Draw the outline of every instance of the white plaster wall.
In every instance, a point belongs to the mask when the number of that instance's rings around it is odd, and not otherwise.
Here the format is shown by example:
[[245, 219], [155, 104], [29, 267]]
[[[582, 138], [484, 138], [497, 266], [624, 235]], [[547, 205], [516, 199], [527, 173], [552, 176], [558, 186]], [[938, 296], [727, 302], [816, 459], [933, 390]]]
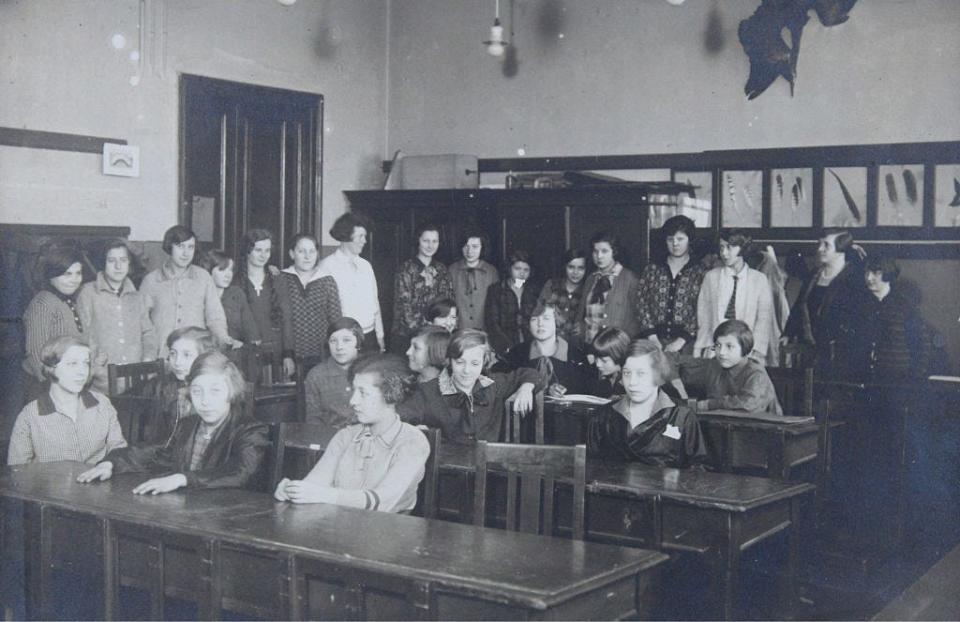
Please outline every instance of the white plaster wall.
[[[302, 0], [289, 8], [269, 0], [5, 0], [0, 3], [0, 126], [122, 138], [141, 148], [141, 176], [134, 179], [102, 176], [100, 156], [0, 146], [0, 222], [16, 223], [129, 225], [133, 240], [156, 240], [177, 220], [178, 78], [179, 72], [323, 94], [325, 99], [323, 216], [324, 230], [345, 207], [342, 190], [368, 186], [379, 179], [385, 128], [385, 60], [387, 4], [376, 0]], [[112, 45], [117, 33], [127, 40], [121, 50]], [[130, 57], [136, 49], [139, 61]]]
[[[510, 8], [519, 61], [516, 77], [506, 78], [498, 61], [486, 55], [481, 42], [488, 37], [495, 3], [470, 0], [394, 0], [391, 17], [388, 152], [400, 148], [409, 153], [469, 153], [484, 157], [512, 157], [522, 148], [528, 156], [591, 155], [960, 139], [960, 115], [955, 114], [960, 91], [955, 69], [960, 65], [960, 4], [954, 0], [859, 0], [846, 24], [824, 28], [813, 14], [802, 36], [796, 94], [791, 99], [787, 82], [779, 80], [752, 103], [742, 94], [750, 66], [737, 38], [738, 23], [754, 11], [760, 0], [690, 0], [676, 7], [663, 0], [500, 0], [507, 32], [511, 31]], [[712, 10], [720, 17], [722, 48], [711, 54], [704, 40]]]

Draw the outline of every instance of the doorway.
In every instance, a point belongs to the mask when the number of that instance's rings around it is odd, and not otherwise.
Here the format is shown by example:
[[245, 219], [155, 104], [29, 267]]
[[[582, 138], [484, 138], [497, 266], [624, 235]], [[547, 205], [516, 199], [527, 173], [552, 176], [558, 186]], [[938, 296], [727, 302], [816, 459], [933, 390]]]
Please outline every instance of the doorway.
[[290, 237], [300, 232], [316, 234], [320, 225], [322, 178], [322, 95], [232, 82], [182, 73], [180, 82], [180, 222], [193, 228], [203, 246], [222, 249], [232, 257], [237, 257], [241, 238], [249, 229], [262, 228], [274, 233], [274, 260], [283, 265]]

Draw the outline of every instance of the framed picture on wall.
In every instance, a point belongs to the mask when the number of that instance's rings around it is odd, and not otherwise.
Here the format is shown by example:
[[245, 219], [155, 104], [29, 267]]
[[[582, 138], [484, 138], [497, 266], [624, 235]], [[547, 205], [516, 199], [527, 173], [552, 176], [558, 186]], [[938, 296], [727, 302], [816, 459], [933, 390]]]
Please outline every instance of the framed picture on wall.
[[762, 170], [729, 170], [720, 172], [720, 202], [721, 226], [725, 228], [762, 228]]
[[770, 200], [771, 218], [770, 222], [772, 227], [813, 227], [813, 170], [809, 168], [791, 168], [789, 169], [773, 169], [770, 174], [771, 181], [770, 188], [771, 195]]
[[921, 163], [909, 165], [887, 165], [878, 167], [877, 226], [923, 226], [924, 191], [923, 193], [924, 167]]
[[823, 226], [848, 228], [863, 227], [867, 225], [867, 169], [863, 167], [832, 167], [823, 168]]
[[960, 164], [950, 164], [948, 165], [937, 165], [934, 170], [934, 223], [936, 227], [960, 227]]
[[677, 213], [691, 218], [698, 227], [710, 227], [712, 223], [713, 171], [673, 171], [673, 181], [693, 186], [693, 191], [679, 194]]

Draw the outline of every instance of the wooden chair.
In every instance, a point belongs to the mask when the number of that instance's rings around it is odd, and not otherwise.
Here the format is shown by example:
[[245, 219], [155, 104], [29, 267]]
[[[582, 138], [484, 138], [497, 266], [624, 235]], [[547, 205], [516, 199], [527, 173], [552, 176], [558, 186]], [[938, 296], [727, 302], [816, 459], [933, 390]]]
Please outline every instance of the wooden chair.
[[162, 360], [122, 365], [109, 364], [107, 368], [108, 376], [108, 391], [111, 402], [117, 412], [124, 436], [130, 444], [143, 441], [144, 423], [152, 420], [159, 415], [160, 399], [164, 377], [164, 365]]
[[298, 356], [296, 359], [296, 377], [295, 375], [297, 390], [297, 421], [302, 422], [306, 422], [306, 399], [305, 380], [310, 370], [322, 361], [324, 357], [317, 355], [312, 356]]
[[[310, 462], [311, 467], [323, 452], [336, 431], [326, 426], [308, 423], [280, 423], [277, 427], [277, 433], [270, 490], [272, 491], [283, 477], [287, 449], [289, 448], [316, 455]], [[306, 472], [291, 474], [298, 479], [304, 477]], [[298, 471], [303, 471], [304, 463], [298, 463], [297, 467]]]
[[436, 518], [438, 505], [439, 468], [440, 464], [439, 455], [441, 444], [441, 431], [437, 428], [420, 427], [430, 444], [430, 454], [425, 464], [425, 474], [418, 488], [417, 499], [417, 504], [411, 513], [424, 518]]
[[[523, 436], [524, 428], [522, 424], [526, 417], [514, 411], [513, 404], [515, 400], [509, 399], [505, 403], [505, 415], [508, 424], [505, 436], [507, 442], [516, 443], [522, 443], [524, 440]], [[534, 408], [532, 414], [534, 417], [534, 440], [536, 444], [540, 445], [544, 444], [544, 392], [541, 391], [534, 394]]]
[[474, 489], [474, 523], [478, 526], [485, 526], [489, 464], [499, 464], [505, 469], [507, 478], [506, 529], [553, 536], [557, 479], [573, 480], [572, 537], [583, 540], [584, 533], [586, 445], [573, 446], [531, 445], [478, 441], [475, 454], [476, 474]]

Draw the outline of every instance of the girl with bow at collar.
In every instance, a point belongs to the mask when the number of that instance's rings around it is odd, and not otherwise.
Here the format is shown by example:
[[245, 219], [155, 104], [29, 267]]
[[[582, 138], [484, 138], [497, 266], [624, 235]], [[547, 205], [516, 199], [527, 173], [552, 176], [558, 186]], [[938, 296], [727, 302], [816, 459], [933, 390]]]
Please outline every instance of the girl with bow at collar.
[[639, 279], [635, 273], [621, 264], [622, 248], [618, 238], [609, 232], [599, 232], [591, 238], [592, 258], [597, 270], [588, 277], [584, 285], [584, 293], [577, 311], [576, 335], [582, 344], [590, 344], [599, 332], [609, 327], [619, 328], [632, 337], [640, 331], [635, 311], [635, 303], [639, 286]]

